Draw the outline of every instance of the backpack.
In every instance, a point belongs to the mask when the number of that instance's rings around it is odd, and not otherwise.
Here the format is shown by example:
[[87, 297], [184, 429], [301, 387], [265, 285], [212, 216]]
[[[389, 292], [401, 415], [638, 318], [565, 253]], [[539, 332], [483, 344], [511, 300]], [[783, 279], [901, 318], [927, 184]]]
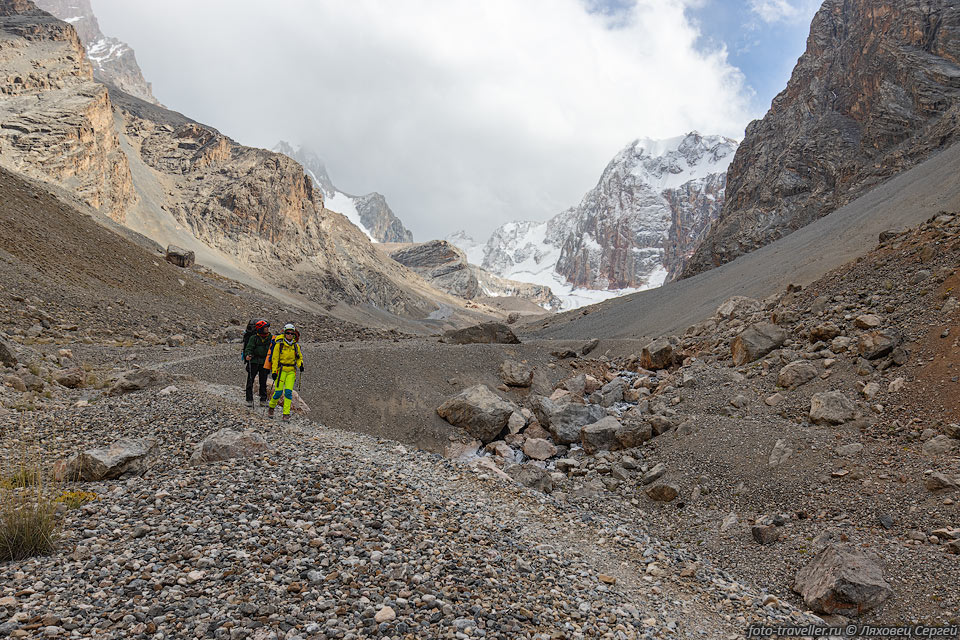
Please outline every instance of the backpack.
[[266, 321], [264, 318], [251, 318], [248, 323], [245, 331], [243, 335], [240, 357], [241, 363], [245, 363], [245, 359], [244, 352], [251, 337], [256, 334], [255, 324], [261, 320]]

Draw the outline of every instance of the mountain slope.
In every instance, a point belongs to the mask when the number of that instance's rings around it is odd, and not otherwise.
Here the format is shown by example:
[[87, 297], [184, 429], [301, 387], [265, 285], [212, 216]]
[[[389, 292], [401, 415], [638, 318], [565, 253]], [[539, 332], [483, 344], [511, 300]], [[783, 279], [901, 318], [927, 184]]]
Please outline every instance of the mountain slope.
[[960, 143], [879, 186], [853, 202], [785, 237], [726, 264], [696, 276], [669, 283], [660, 288], [604, 302], [590, 308], [590, 314], [570, 311], [528, 328], [537, 338], [574, 339], [601, 337], [647, 337], [679, 332], [713, 315], [719, 305], [736, 294], [761, 299], [780, 291], [789, 283], [807, 284], [827, 272], [864, 254], [875, 246], [879, 232], [917, 225], [943, 210], [959, 211], [960, 205]]
[[722, 264], [788, 234], [847, 203], [906, 168], [911, 167], [960, 138], [960, 5], [949, 0], [827, 0], [813, 19], [805, 53], [800, 57], [787, 86], [774, 100], [764, 119], [751, 123], [728, 173], [727, 198], [720, 217], [684, 272], [686, 277]]
[[105, 36], [100, 29], [98, 21], [94, 14], [89, 0], [36, 0], [37, 7], [72, 25], [84, 46], [89, 60], [93, 67], [94, 77], [109, 83], [134, 96], [159, 105], [152, 93], [151, 84], [145, 80], [137, 62], [133, 49], [123, 42], [115, 38]]
[[463, 232], [448, 237], [488, 271], [503, 277], [550, 286], [568, 308], [659, 285], [680, 271], [711, 221], [718, 215], [724, 195], [726, 169], [736, 147], [736, 141], [719, 136], [704, 136], [695, 132], [667, 140], [636, 140], [619, 152], [604, 169], [596, 187], [586, 194], [580, 204], [544, 222], [512, 222], [499, 226], [482, 248]]
[[328, 175], [325, 165], [315, 152], [301, 146], [295, 150], [289, 143], [281, 141], [272, 149], [299, 162], [304, 168], [324, 195], [327, 207], [344, 215], [375, 242], [402, 243], [414, 242], [412, 234], [395, 215], [381, 194], [374, 192], [360, 196], [350, 195], [337, 189]]

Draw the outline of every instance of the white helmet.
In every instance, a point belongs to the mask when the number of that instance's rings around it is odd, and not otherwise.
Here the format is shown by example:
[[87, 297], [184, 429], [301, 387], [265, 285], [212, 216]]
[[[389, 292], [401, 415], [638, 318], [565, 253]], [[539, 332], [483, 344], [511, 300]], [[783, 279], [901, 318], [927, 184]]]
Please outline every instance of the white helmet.
[[296, 333], [296, 327], [291, 323], [287, 323], [283, 328], [284, 340], [286, 344], [291, 345], [296, 341], [296, 337], [292, 338], [287, 335], [287, 331]]

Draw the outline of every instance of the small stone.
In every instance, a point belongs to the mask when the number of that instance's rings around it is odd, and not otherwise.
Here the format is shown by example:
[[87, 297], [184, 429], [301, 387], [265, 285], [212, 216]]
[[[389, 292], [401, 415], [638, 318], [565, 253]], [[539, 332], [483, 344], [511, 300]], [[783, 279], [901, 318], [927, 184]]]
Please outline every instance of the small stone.
[[762, 545], [767, 545], [772, 544], [778, 540], [780, 535], [780, 529], [774, 525], [761, 526], [753, 526], [751, 530], [752, 535], [755, 541]]
[[395, 610], [391, 607], [385, 606], [377, 612], [374, 618], [378, 624], [392, 621], [396, 618], [396, 614]]
[[612, 585], [616, 583], [617, 579], [615, 577], [604, 574], [598, 574], [598, 580], [603, 583]]
[[675, 485], [667, 483], [653, 485], [646, 490], [647, 495], [654, 501], [665, 502], [670, 502], [677, 498], [679, 494], [679, 490]]

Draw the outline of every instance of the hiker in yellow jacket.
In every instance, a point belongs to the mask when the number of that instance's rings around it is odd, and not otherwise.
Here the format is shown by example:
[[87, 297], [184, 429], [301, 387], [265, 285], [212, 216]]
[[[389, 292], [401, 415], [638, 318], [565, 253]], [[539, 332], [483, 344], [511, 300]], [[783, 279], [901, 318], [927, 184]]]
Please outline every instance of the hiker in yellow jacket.
[[297, 369], [303, 371], [302, 353], [298, 344], [299, 333], [293, 324], [289, 323], [284, 326], [282, 335], [276, 337], [270, 356], [269, 362], [274, 382], [274, 393], [269, 402], [268, 416], [272, 418], [279, 399], [283, 396], [282, 420], [289, 420]]

